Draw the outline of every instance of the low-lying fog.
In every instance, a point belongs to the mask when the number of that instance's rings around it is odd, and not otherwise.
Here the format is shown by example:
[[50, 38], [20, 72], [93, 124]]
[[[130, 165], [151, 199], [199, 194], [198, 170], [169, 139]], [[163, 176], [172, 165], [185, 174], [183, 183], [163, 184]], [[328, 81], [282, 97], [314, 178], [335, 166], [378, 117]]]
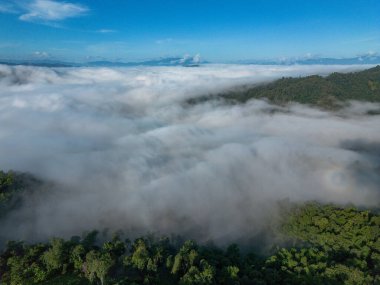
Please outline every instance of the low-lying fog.
[[132, 233], [157, 232], [163, 234], [175, 233], [203, 240], [232, 241], [251, 237], [262, 230], [276, 211], [275, 202], [282, 199], [293, 201], [317, 200], [322, 202], [351, 203], [360, 206], [378, 206], [380, 198], [380, 116], [367, 116], [366, 111], [380, 106], [368, 103], [354, 103], [336, 114], [296, 104], [283, 109], [258, 100], [253, 100], [244, 105], [229, 106], [214, 102], [190, 106], [183, 103], [187, 99], [247, 83], [258, 83], [285, 76], [296, 76], [312, 74], [327, 74], [333, 71], [348, 71], [366, 68], [355, 66], [262, 66], [210, 65], [197, 68], [167, 67], [117, 69], [95, 68], [51, 69], [45, 68], [0, 66], [0, 169], [29, 172], [55, 185], [26, 198], [22, 208], [9, 214], [1, 224], [0, 239], [18, 239], [37, 240], [55, 236], [69, 237], [93, 229], [123, 229]]

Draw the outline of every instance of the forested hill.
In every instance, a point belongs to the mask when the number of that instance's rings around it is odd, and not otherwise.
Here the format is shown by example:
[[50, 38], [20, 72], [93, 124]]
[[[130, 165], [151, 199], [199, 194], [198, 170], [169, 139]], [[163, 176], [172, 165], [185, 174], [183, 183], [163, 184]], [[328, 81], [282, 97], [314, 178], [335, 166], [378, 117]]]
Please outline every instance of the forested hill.
[[189, 240], [185, 241], [180, 238], [155, 237], [151, 235], [141, 237], [132, 242], [120, 233], [107, 241], [101, 242], [96, 239], [97, 231], [86, 233], [83, 237], [75, 236], [68, 240], [54, 238], [48, 243], [29, 244], [18, 241], [10, 241], [0, 255], [0, 284], [15, 285], [75, 285], [108, 284], [121, 285], [134, 284], [175, 285], [197, 285], [310, 284], [380, 284], [380, 216], [373, 212], [347, 207], [343, 208], [330, 205], [320, 205], [313, 202], [302, 205], [293, 205], [283, 212], [285, 219], [282, 228], [283, 234], [294, 238], [293, 247], [285, 248], [274, 248], [268, 256], [257, 255], [253, 252], [240, 253], [238, 245], [231, 245], [224, 249], [211, 244], [207, 245], [198, 245], [195, 241]]
[[[273, 234], [280, 235], [288, 247], [280, 247], [274, 243], [272, 249], [265, 255], [247, 249], [241, 253], [238, 245], [233, 244], [227, 247], [219, 248], [211, 243], [199, 244], [191, 240], [185, 240], [175, 235], [171, 237], [156, 237], [150, 234], [131, 241], [120, 231], [110, 239], [97, 239], [97, 231], [91, 231], [67, 240], [57, 237], [47, 242], [32, 244], [20, 241], [9, 241], [6, 247], [0, 249], [0, 284], [9, 285], [89, 285], [93, 284], [110, 285], [144, 284], [165, 285], [194, 285], [313, 284], [380, 284], [380, 216], [378, 210], [357, 209], [351, 206], [322, 205], [314, 202], [299, 204], [292, 204], [285, 200], [278, 203], [281, 219]], [[0, 224], [8, 212], [22, 206], [22, 200], [16, 200], [32, 186], [42, 182], [28, 174], [0, 171], [0, 204], [3, 208]], [[257, 244], [251, 244], [252, 248], [256, 248]]]
[[223, 93], [195, 98], [189, 99], [186, 103], [195, 104], [216, 99], [223, 99], [230, 103], [244, 103], [253, 98], [266, 98], [273, 103], [283, 105], [290, 102], [294, 102], [313, 105], [326, 109], [336, 109], [345, 101], [352, 100], [374, 102], [380, 102], [380, 65], [360, 72], [344, 73], [333, 73], [326, 77], [315, 75], [305, 77], [293, 78], [283, 78], [268, 84], [256, 86], [245, 86]]

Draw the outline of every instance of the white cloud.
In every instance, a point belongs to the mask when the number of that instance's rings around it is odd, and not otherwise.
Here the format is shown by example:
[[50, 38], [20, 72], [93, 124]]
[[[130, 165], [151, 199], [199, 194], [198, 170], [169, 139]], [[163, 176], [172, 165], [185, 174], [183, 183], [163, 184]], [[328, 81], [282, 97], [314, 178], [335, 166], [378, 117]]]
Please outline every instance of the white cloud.
[[364, 67], [352, 66], [272, 66], [206, 65], [199, 68], [173, 67], [91, 68], [52, 69], [28, 67], [12, 67], [0, 65], [0, 169], [12, 169], [31, 172], [58, 184], [59, 189], [52, 186], [40, 196], [29, 199], [24, 210], [13, 212], [9, 219], [1, 224], [2, 236], [13, 239], [45, 239], [50, 236], [68, 236], [92, 229], [132, 229], [169, 234], [173, 232], [205, 240], [212, 239], [228, 241], [252, 237], [265, 227], [269, 217], [276, 211], [275, 201], [288, 198], [292, 201], [318, 200], [323, 202], [352, 203], [360, 205], [378, 205], [380, 176], [379, 170], [380, 116], [366, 116], [367, 109], [380, 108], [378, 104], [356, 104], [340, 113], [330, 113], [296, 104], [285, 108], [254, 100], [242, 105], [227, 106], [216, 102], [190, 106], [183, 104], [186, 98], [217, 92], [237, 85], [262, 82], [285, 76], [324, 74], [334, 71], [350, 71]]
[[184, 63], [190, 59], [192, 57], [188, 54], [185, 54], [179, 61], [179, 63], [183, 64]]
[[193, 58], [193, 62], [196, 63], [200, 63], [201, 61], [201, 55], [200, 54], [196, 54]]
[[51, 0], [33, 0], [22, 7], [27, 11], [18, 18], [23, 21], [40, 22], [38, 21], [49, 22], [61, 21], [69, 18], [78, 17], [83, 15], [88, 12], [88, 8], [82, 5], [72, 3], [55, 1]]
[[107, 29], [100, 29], [95, 32], [100, 33], [105, 33], [103, 34], [110, 33], [115, 33], [116, 31], [117, 30]]
[[36, 51], [32, 53], [33, 57], [41, 59], [45, 59], [50, 57], [50, 54], [48, 52], [42, 51]]

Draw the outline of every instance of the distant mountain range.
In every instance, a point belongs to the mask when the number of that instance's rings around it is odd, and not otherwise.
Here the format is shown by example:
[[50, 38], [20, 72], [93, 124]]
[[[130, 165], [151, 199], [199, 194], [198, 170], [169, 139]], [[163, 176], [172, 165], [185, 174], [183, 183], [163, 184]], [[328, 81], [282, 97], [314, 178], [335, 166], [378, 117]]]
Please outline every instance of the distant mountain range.
[[297, 59], [287, 58], [288, 59], [268, 60], [250, 60], [240, 61], [237, 63], [243, 64], [247, 64], [270, 65], [292, 65], [296, 64], [303, 65], [344, 65], [367, 64], [380, 64], [380, 55], [375, 55], [366, 55], [348, 58], [325, 58], [321, 57]]
[[31, 66], [50, 67], [68, 67], [81, 66], [78, 64], [72, 63], [59, 61], [51, 60], [0, 60], [0, 64], [11, 65], [20, 65]]
[[210, 62], [199, 59], [201, 58], [197, 55], [193, 57], [188, 56], [182, 57], [174, 57], [160, 58], [151, 60], [136, 62], [108, 61], [93, 61], [82, 63], [76, 63], [59, 61], [49, 60], [0, 60], [0, 64], [15, 65], [39, 66], [44, 67], [122, 67], [145, 66], [177, 66], [192, 67], [196, 67], [202, 64], [206, 64]]
[[144, 61], [138, 62], [122, 62], [100, 61], [94, 61], [83, 64], [86, 66], [92, 66], [97, 67], [101, 66], [108, 67], [117, 67], [140, 66], [180, 66], [191, 67], [198, 66], [201, 64], [205, 64], [209, 62], [201, 60], [199, 56], [190, 57], [189, 55], [184, 57], [172, 57], [162, 58]]
[[[144, 61], [127, 62], [119, 61], [93, 61], [82, 63], [67, 62], [49, 59], [43, 60], [40, 59], [36, 60], [0, 60], [0, 64], [15, 65], [40, 66], [43, 67], [122, 67], [145, 66], [173, 66], [196, 67], [205, 64], [209, 64], [210, 62], [200, 59], [197, 55], [193, 57], [189, 56], [181, 57], [168, 57], [155, 59]], [[275, 65], [293, 65], [297, 64], [302, 65], [344, 65], [367, 64], [380, 64], [380, 55], [365, 55], [349, 58], [315, 58], [293, 59], [263, 60], [248, 60], [233, 62], [239, 64]]]

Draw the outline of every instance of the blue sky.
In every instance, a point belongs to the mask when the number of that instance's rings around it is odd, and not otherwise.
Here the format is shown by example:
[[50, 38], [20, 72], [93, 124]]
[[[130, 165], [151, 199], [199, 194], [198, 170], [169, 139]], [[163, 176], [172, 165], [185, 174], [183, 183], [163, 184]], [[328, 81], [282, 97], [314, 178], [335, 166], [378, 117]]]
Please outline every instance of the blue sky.
[[35, 58], [80, 61], [104, 59], [130, 61], [169, 56], [181, 56], [185, 54], [200, 54], [204, 59], [217, 62], [225, 62], [252, 59], [276, 59], [286, 57], [348, 57], [370, 53], [378, 53], [380, 49], [380, 0], [318, 0], [295, 0], [291, 1], [257, 0], [173, 0], [160, 1], [156, 0], [68, 0], [64, 1], [52, 0], [0, 0], [0, 58], [25, 59]]

